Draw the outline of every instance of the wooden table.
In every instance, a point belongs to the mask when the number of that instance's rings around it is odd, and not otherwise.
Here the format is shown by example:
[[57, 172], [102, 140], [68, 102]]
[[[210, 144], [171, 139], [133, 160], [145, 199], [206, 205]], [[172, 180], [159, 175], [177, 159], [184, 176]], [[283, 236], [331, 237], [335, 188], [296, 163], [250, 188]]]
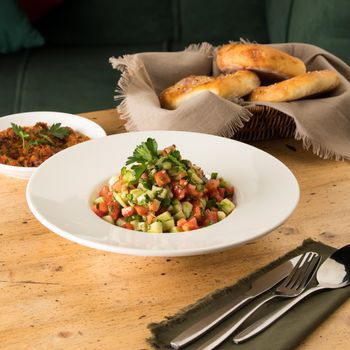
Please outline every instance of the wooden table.
[[[301, 244], [304, 239], [310, 237], [336, 247], [340, 247], [350, 242], [350, 163], [323, 160], [303, 150], [300, 142], [285, 139], [254, 144], [279, 158], [293, 171], [301, 186], [301, 198], [297, 209], [283, 225], [258, 241], [227, 251], [208, 255], [178, 258], [152, 258], [121, 255], [94, 250], [68, 241], [49, 231], [36, 220], [28, 209], [25, 198], [26, 181], [0, 176], [0, 348], [4, 350], [43, 349], [104, 349], [133, 350], [150, 349], [145, 339], [150, 335], [146, 325], [161, 320], [216, 289], [229, 285]], [[300, 349], [347, 349], [350, 321], [350, 299], [301, 344]], [[103, 126], [109, 134], [123, 131], [123, 124], [114, 110], [82, 114]]]

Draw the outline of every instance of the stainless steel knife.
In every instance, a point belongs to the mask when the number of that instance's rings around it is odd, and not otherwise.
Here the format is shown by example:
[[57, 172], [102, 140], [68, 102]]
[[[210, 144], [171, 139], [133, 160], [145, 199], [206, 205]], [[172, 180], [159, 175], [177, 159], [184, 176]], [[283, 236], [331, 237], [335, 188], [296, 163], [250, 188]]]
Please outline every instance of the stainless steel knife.
[[252, 282], [249, 290], [242, 295], [194, 324], [180, 334], [170, 342], [171, 347], [175, 349], [180, 349], [187, 345], [220, 323], [231, 314], [256, 297], [265, 292], [273, 287], [289, 275], [301, 256], [301, 254], [279, 265], [256, 279]]

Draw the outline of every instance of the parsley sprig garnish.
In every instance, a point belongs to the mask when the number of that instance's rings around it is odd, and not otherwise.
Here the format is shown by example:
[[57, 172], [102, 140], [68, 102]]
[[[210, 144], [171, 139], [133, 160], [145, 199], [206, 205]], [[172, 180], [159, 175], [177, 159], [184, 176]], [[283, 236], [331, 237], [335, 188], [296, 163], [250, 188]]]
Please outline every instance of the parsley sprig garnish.
[[138, 145], [134, 151], [132, 156], [128, 157], [126, 164], [127, 165], [129, 165], [133, 163], [138, 163], [142, 164], [155, 162], [158, 158], [158, 145], [155, 139], [148, 138], [146, 142], [143, 142], [139, 145]]
[[126, 165], [135, 164], [130, 167], [133, 171], [135, 180], [133, 182], [137, 182], [141, 176], [145, 171], [149, 165], [156, 163], [159, 158], [158, 149], [158, 145], [155, 139], [148, 138], [146, 142], [143, 142], [139, 145], [135, 149], [132, 156], [128, 157], [127, 162], [126, 160]]
[[56, 124], [52, 124], [50, 128], [48, 130], [49, 134], [58, 138], [62, 140], [63, 139], [65, 139], [69, 134], [69, 129], [65, 127], [61, 127], [61, 123], [54, 123]]
[[12, 129], [16, 135], [22, 139], [22, 145], [23, 149], [29, 148], [36, 145], [47, 143], [54, 145], [55, 143], [52, 137], [55, 137], [61, 140], [65, 139], [69, 134], [69, 129], [65, 127], [61, 127], [61, 123], [56, 123], [51, 125], [46, 132], [44, 131], [39, 133], [38, 136], [39, 138], [35, 140], [30, 140], [30, 134], [25, 131], [22, 127], [14, 123], [11, 123]]
[[22, 146], [24, 150], [25, 148], [25, 140], [29, 139], [29, 135], [30, 136], [27, 132], [26, 133], [22, 127], [14, 123], [11, 123], [12, 128], [15, 134], [21, 138], [22, 140]]

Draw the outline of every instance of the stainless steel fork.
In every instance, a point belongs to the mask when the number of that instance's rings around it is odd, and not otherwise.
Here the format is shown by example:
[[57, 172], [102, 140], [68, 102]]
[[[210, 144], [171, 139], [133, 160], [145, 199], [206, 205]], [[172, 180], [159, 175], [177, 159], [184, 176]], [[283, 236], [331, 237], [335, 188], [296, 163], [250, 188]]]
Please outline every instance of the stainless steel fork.
[[226, 327], [206, 342], [197, 348], [197, 350], [212, 350], [225, 340], [256, 311], [263, 305], [269, 301], [277, 297], [284, 298], [296, 297], [304, 291], [308, 283], [311, 279], [320, 261], [320, 256], [314, 252], [309, 252], [303, 254], [294, 268], [286, 279], [276, 288], [274, 292], [263, 300], [234, 324]]

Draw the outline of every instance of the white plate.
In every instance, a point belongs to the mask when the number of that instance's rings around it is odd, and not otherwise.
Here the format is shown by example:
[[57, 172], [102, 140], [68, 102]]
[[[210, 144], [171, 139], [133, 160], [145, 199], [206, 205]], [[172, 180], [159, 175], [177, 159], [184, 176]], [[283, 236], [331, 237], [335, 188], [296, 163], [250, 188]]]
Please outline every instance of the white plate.
[[[296, 206], [299, 198], [299, 187], [297, 181], [289, 169], [274, 157], [256, 148], [240, 142], [224, 138], [199, 133], [167, 131], [151, 131], [120, 134], [80, 144], [56, 154], [41, 165], [29, 181], [27, 189], [27, 201], [31, 210], [37, 219], [50, 230], [70, 240], [89, 247], [119, 253], [149, 256], [180, 256], [201, 254], [218, 251], [239, 245], [262, 236], [280, 225], [292, 212]], [[117, 174], [134, 148], [149, 137], [156, 138], [160, 149], [175, 143], [183, 156], [201, 167], [206, 173], [217, 172], [235, 186], [237, 205], [235, 211], [222, 221], [208, 227], [188, 232], [178, 233], [153, 234], [127, 230], [108, 223], [96, 216], [90, 208], [92, 202], [101, 186], [113, 175]]]
[[[62, 122], [62, 126], [68, 126], [75, 130], [84, 134], [92, 139], [106, 136], [105, 131], [97, 124], [85, 118], [70, 114], [58, 112], [40, 111], [35, 112], [30, 112], [14, 114], [6, 116], [0, 118], [0, 131], [11, 127], [11, 122], [23, 126], [32, 126], [39, 122], [50, 124]], [[2, 164], [0, 164], [0, 173], [13, 177], [24, 179], [28, 179], [36, 171], [37, 167], [27, 167], [13, 166]]]

